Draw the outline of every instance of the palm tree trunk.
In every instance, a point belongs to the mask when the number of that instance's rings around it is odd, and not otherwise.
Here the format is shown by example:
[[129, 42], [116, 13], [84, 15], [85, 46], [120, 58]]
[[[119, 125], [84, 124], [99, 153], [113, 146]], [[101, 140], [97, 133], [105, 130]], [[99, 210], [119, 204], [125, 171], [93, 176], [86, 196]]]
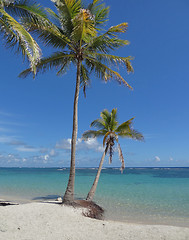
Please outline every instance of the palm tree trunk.
[[69, 204], [73, 202], [74, 200], [74, 192], [75, 174], [75, 160], [76, 144], [78, 128], [78, 100], [79, 96], [80, 80], [80, 74], [81, 64], [81, 60], [78, 60], [77, 67], [76, 87], [75, 92], [74, 100], [73, 119], [72, 141], [71, 142], [71, 158], [70, 169], [70, 173], [67, 188], [63, 199], [63, 203]]
[[101, 172], [104, 160], [105, 157], [109, 147], [109, 145], [107, 145], [101, 159], [97, 173], [95, 179], [91, 188], [87, 196], [86, 200], [88, 201], [92, 201], [94, 197], [97, 186]]

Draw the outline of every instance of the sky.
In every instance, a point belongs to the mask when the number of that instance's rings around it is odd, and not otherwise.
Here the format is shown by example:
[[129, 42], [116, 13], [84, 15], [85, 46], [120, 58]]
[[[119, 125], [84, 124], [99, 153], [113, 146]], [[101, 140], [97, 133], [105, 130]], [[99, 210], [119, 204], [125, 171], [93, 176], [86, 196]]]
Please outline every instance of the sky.
[[[133, 88], [133, 91], [113, 81], [106, 84], [93, 76], [91, 80], [91, 85], [87, 90], [87, 97], [85, 98], [80, 90], [79, 105], [79, 124], [76, 159], [76, 167], [97, 167], [103, 152], [102, 138], [90, 140], [84, 143], [81, 139], [82, 133], [90, 128], [90, 123], [95, 119], [99, 118], [101, 111], [105, 109], [111, 110], [117, 107], [119, 124], [135, 116], [133, 127], [144, 134], [145, 142], [139, 142], [129, 139], [120, 139], [126, 167], [189, 167], [189, 150], [188, 146], [189, 122], [189, 33], [189, 2], [185, 0], [158, 1], [144, 0], [106, 0], [105, 2], [110, 8], [110, 16], [106, 28], [124, 22], [128, 22], [128, 31], [120, 36], [130, 41], [130, 45], [123, 48], [113, 54], [121, 56], [134, 56], [132, 63], [135, 72], [128, 75], [124, 69], [120, 68], [119, 72]], [[55, 69], [38, 75], [35, 80], [31, 77], [24, 79], [18, 77], [19, 73], [28, 67], [28, 63], [23, 61], [21, 56], [10, 49], [6, 49], [1, 38], [0, 51], [1, 60], [0, 69], [1, 73], [0, 116], [0, 167], [69, 167], [70, 161], [70, 145], [72, 129], [72, 115], [76, 73], [75, 69], [71, 68], [65, 75], [57, 77]], [[112, 165], [109, 165], [107, 156], [104, 167], [121, 167], [116, 147]], [[41, 5], [53, 8], [53, 3], [49, 0], [40, 0]], [[41, 46], [46, 54], [53, 52]]]

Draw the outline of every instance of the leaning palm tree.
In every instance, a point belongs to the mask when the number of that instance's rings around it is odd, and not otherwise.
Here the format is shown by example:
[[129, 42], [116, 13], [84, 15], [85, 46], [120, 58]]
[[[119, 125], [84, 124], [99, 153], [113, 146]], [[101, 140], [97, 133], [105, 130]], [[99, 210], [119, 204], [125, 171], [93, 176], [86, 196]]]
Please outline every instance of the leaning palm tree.
[[[29, 4], [26, 0], [24, 1], [4, 0], [0, 0], [0, 36], [1, 34], [4, 41], [6, 47], [13, 47], [18, 49], [15, 51], [18, 51], [22, 53], [24, 57], [26, 56], [30, 62], [30, 66], [33, 72], [37, 71], [35, 67], [38, 62], [39, 62], [41, 55], [41, 51], [37, 43], [36, 42], [26, 29], [20, 24], [19, 20], [15, 20], [20, 17], [25, 16], [27, 15], [31, 17], [33, 15], [32, 13], [32, 9], [31, 4]], [[16, 18], [12, 17], [16, 15]], [[35, 6], [37, 7], [36, 3]]]
[[[119, 38], [118, 34], [126, 31], [127, 27], [127, 23], [122, 23], [116, 26], [112, 26], [108, 30], [104, 30], [103, 28], [108, 19], [109, 7], [107, 7], [99, 0], [93, 0], [93, 2], [87, 6], [84, 5], [81, 0], [53, 0], [58, 13], [53, 12], [51, 9], [43, 8], [43, 15], [46, 14], [45, 17], [39, 14], [32, 18], [27, 16], [22, 19], [22, 21], [27, 30], [34, 33], [47, 46], [55, 48], [56, 52], [51, 54], [49, 57], [42, 58], [36, 67], [38, 71], [35, 73], [43, 72], [53, 68], [58, 69], [57, 75], [64, 74], [72, 63], [76, 68], [76, 85], [74, 98], [73, 117], [73, 126], [71, 146], [71, 154], [70, 173], [67, 188], [63, 200], [64, 203], [70, 203], [74, 201], [75, 162], [76, 143], [78, 128], [78, 102], [80, 86], [85, 91], [90, 82], [90, 75], [94, 74], [106, 82], [109, 80], [114, 79], [130, 88], [132, 88], [116, 70], [119, 65], [124, 65], [129, 73], [133, 71], [130, 60], [133, 58], [129, 57], [121, 57], [109, 54], [110, 52], [126, 45], [128, 45], [128, 41]], [[24, 77], [33, 72], [31, 68], [22, 72], [20, 76]]]
[[129, 120], [119, 125], [117, 119], [117, 109], [112, 109], [111, 113], [107, 110], [102, 111], [101, 114], [101, 118], [93, 121], [90, 126], [93, 127], [97, 128], [99, 130], [89, 130], [85, 132], [84, 131], [83, 137], [85, 140], [89, 138], [103, 136], [103, 145], [105, 148], [104, 152], [102, 156], [96, 176], [92, 186], [87, 196], [86, 200], [91, 201], [92, 201], [95, 193], [101, 172], [105, 156], [109, 150], [109, 163], [112, 163], [112, 158], [114, 151], [114, 146], [116, 141], [118, 145], [118, 151], [120, 160], [122, 164], [121, 165], [121, 169], [122, 173], [125, 167], [124, 160], [122, 152], [122, 150], [118, 141], [118, 137], [124, 137], [133, 139], [138, 140], [142, 140], [144, 139], [142, 134], [132, 128], [132, 122], [134, 118], [132, 118]]

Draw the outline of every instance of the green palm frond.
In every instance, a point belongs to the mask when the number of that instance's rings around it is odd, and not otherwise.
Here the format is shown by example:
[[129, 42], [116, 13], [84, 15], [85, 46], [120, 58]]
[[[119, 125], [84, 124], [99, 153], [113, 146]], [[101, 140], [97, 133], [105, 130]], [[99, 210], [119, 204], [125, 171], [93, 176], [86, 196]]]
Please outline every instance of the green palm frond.
[[105, 132], [104, 130], [99, 130], [97, 131], [93, 130], [89, 130], [85, 132], [84, 132], [82, 136], [83, 139], [86, 140], [90, 138], [101, 137], [99, 136], [104, 136]]
[[51, 9], [49, 8], [45, 8], [45, 9], [53, 23], [55, 22], [55, 26], [57, 23], [57, 27], [58, 25], [61, 26], [60, 24], [60, 20], [58, 15]]
[[22, 15], [21, 22], [25, 27], [28, 31], [38, 34], [40, 39], [46, 44], [46, 46], [50, 45], [56, 48], [64, 48], [67, 44], [71, 44], [69, 39], [63, 32], [63, 31], [50, 21], [48, 17], [53, 18], [53, 20], [56, 19], [56, 24], [58, 21], [58, 15], [55, 14], [52, 10], [47, 8], [42, 8], [39, 4], [33, 3], [32, 5], [29, 1], [23, 0], [25, 1], [19, 1], [18, 3], [10, 4], [8, 8], [11, 13], [15, 15]]
[[78, 14], [81, 8], [81, 0], [56, 0], [55, 3], [56, 6], [59, 12], [63, 18], [70, 21], [71, 22], [74, 17]]
[[27, 56], [30, 62], [30, 65], [33, 72], [37, 71], [35, 67], [38, 62], [39, 62], [41, 55], [41, 51], [38, 45], [31, 35], [27, 32], [23, 26], [19, 23], [3, 9], [1, 7], [0, 10], [0, 20], [1, 34], [2, 32], [7, 47], [16, 47], [17, 45], [17, 52], [21, 49], [23, 56]]
[[110, 126], [111, 131], [115, 131], [116, 128], [118, 124], [117, 117], [117, 109], [113, 108], [115, 109], [112, 109], [111, 113], [111, 117]]
[[44, 8], [43, 8], [38, 4], [34, 2], [26, 0], [18, 0], [11, 3], [9, 3], [5, 8], [6, 12], [7, 12], [14, 16], [21, 16], [22, 18], [26, 17], [30, 19], [34, 19], [37, 17], [41, 17], [47, 21], [48, 21], [48, 17], [46, 12]]
[[111, 115], [107, 109], [104, 109], [101, 113], [100, 115], [103, 120], [105, 124], [106, 130], [109, 131], [110, 129]]
[[91, 45], [87, 47], [91, 52], [95, 52], [110, 53], [110, 51], [113, 51], [122, 47], [126, 45], [129, 45], [129, 41], [120, 39], [115, 37], [116, 38], [111, 38], [108, 36], [104, 36], [103, 38], [99, 38], [93, 42], [91, 42]]
[[71, 50], [75, 50], [73, 44], [72, 44], [70, 39], [65, 35], [63, 31], [51, 22], [49, 21], [47, 21], [41, 17], [37, 17], [34, 19], [30, 19], [26, 17], [22, 19], [22, 24], [31, 32], [38, 36], [39, 39], [47, 46], [51, 46], [55, 48], [60, 48], [64, 49], [67, 45]]
[[134, 117], [132, 118], [118, 126], [116, 130], [115, 130], [117, 133], [122, 132], [128, 132], [128, 134], [131, 130], [132, 124]]
[[81, 81], [80, 85], [83, 89], [84, 96], [86, 97], [86, 87], [90, 85], [89, 71], [88, 70], [84, 65], [85, 64], [81, 64], [81, 71], [80, 78], [81, 76]]
[[111, 50], [114, 50], [121, 47], [129, 44], [129, 41], [125, 40], [119, 39], [117, 34], [119, 33], [123, 33], [126, 31], [128, 24], [126, 23], [121, 23], [123, 24], [118, 24], [120, 25], [110, 27], [106, 32], [94, 38], [92, 42], [85, 48], [88, 49], [98, 50], [102, 52], [107, 53]]
[[94, 127], [98, 129], [101, 129], [102, 130], [106, 128], [105, 122], [101, 119], [97, 119], [93, 121], [90, 125], [90, 127]]
[[123, 131], [118, 133], [119, 136], [124, 138], [124, 137], [136, 140], [144, 141], [144, 136], [139, 132], [137, 130], [131, 129], [131, 131], [129, 132], [125, 132]]
[[[59, 70], [57, 74], [60, 74], [64, 72], [63, 66], [68, 66], [73, 58], [76, 57], [72, 54], [68, 54], [61, 52], [57, 52], [51, 55], [51, 56], [46, 58], [42, 58], [40, 62], [36, 65], [37, 73], [42, 71], [43, 72], [50, 69], [55, 68], [53, 67], [59, 68]], [[19, 77], [25, 78], [26, 77], [30, 74], [32, 73], [31, 69], [26, 69], [26, 70], [21, 73], [20, 73]]]
[[109, 7], [105, 7], [105, 4], [101, 3], [103, 1], [99, 0], [92, 0], [94, 1], [90, 4], [89, 4], [88, 8], [95, 17], [95, 25], [97, 25], [104, 24], [107, 20], [108, 22]]
[[75, 43], [79, 42], [80, 47], [84, 41], [85, 44], [91, 42], [91, 38], [92, 39], [96, 36], [97, 32], [95, 27], [93, 17], [90, 12], [89, 10], [84, 9], [80, 9], [80, 11], [73, 19], [73, 23], [74, 27], [71, 35], [72, 41], [76, 42]]
[[78, 14], [80, 10], [82, 5], [81, 4], [81, 0], [56, 0], [55, 3], [55, 5], [58, 11], [59, 17], [60, 22], [64, 31], [68, 37], [70, 36], [73, 30], [73, 20], [77, 14]]
[[132, 89], [132, 88], [124, 79], [119, 73], [113, 70], [106, 65], [91, 57], [87, 56], [86, 55], [85, 61], [86, 59], [86, 64], [89, 68], [92, 71], [90, 72], [95, 72], [96, 76], [101, 79], [105, 81], [106, 82], [110, 80], [114, 79], [120, 84], [122, 83], [129, 88]]
[[110, 27], [107, 32], [106, 34], [109, 35], [113, 36], [117, 36], [117, 33], [122, 33], [126, 32], [126, 31], [128, 27], [128, 23], [124, 22], [115, 26]]
[[126, 67], [128, 73], [133, 72], [134, 72], [134, 70], [132, 66], [130, 61], [134, 59], [134, 58], [130, 56], [126, 57], [121, 57], [113, 55], [100, 53], [94, 52], [96, 53], [88, 53], [99, 61], [109, 65], [110, 64], [111, 64], [118, 68], [120, 64], [121, 65], [122, 65]]

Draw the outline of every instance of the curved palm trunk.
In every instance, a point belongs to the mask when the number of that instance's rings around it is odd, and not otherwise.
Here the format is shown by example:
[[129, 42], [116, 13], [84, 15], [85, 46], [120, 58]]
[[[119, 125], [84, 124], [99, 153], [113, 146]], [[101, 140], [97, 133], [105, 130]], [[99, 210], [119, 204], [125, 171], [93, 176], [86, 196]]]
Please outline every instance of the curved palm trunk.
[[95, 179], [91, 188], [87, 196], [86, 200], [88, 201], [92, 201], [94, 197], [94, 196], [97, 186], [101, 172], [104, 160], [105, 157], [109, 147], [109, 145], [107, 145], [101, 159], [97, 173]]
[[78, 100], [79, 96], [80, 80], [80, 74], [81, 64], [81, 60], [78, 60], [77, 67], [76, 87], [75, 92], [74, 102], [73, 119], [72, 141], [71, 142], [71, 155], [70, 172], [69, 179], [66, 191], [63, 199], [63, 203], [71, 204], [74, 200], [74, 192], [75, 174], [75, 160], [76, 144], [78, 128]]

